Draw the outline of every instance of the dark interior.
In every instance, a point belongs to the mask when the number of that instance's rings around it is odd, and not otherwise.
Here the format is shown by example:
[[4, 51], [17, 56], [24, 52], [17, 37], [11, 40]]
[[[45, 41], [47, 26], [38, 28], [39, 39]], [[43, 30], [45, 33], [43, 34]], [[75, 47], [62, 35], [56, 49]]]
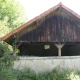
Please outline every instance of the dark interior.
[[62, 49], [62, 56], [79, 56], [80, 54], [80, 44], [65, 44]]
[[[19, 48], [20, 52], [19, 55], [21, 56], [25, 56], [23, 55], [28, 56], [36, 56], [40, 57], [53, 56], [58, 56], [58, 51], [57, 47], [53, 44], [49, 43], [51, 44], [47, 43], [49, 44], [41, 43], [35, 43], [27, 44], [26, 43], [22, 44]], [[64, 56], [76, 56], [80, 55], [80, 44], [68, 44], [66, 43], [61, 50], [61, 55]], [[44, 47], [45, 45], [49, 45], [51, 47], [49, 49], [45, 49]]]

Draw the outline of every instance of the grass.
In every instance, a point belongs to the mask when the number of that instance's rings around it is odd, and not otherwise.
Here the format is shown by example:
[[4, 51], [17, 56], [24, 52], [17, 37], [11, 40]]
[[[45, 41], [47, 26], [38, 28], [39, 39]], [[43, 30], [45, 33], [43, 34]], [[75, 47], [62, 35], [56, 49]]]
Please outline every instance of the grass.
[[69, 69], [61, 71], [59, 69], [59, 73], [57, 68], [56, 68], [50, 72], [45, 72], [37, 73], [32, 70], [28, 68], [26, 68], [21, 70], [9, 69], [5, 69], [0, 72], [1, 73], [0, 78], [2, 80], [80, 80], [79, 73], [78, 72], [73, 70], [69, 70]]

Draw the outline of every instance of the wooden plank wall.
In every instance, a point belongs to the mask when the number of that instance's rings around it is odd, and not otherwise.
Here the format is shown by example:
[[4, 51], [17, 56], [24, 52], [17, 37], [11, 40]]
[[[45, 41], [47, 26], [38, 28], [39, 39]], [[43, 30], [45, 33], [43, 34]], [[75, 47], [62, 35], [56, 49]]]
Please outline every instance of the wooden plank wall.
[[76, 25], [77, 24], [69, 19], [65, 18], [61, 16], [58, 16], [54, 15], [56, 16], [48, 17], [39, 25], [37, 26], [39, 27], [37, 27], [33, 30], [23, 35], [20, 39], [21, 41], [36, 42], [80, 42], [80, 28]]

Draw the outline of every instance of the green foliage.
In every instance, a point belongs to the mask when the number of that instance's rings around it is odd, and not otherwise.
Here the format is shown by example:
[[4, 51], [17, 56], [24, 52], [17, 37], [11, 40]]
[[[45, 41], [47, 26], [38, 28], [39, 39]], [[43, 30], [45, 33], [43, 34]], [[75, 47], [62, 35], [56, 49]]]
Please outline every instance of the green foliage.
[[[28, 69], [30, 68], [24, 68], [26, 69], [19, 70], [15, 70], [15, 72], [17, 75], [16, 76], [17, 80], [80, 80], [79, 73], [75, 71], [69, 70], [68, 69], [66, 70], [60, 71], [58, 74], [56, 69], [55, 69], [50, 72], [45, 72], [37, 73], [32, 70]], [[73, 72], [73, 76], [72, 74]]]
[[28, 68], [24, 69], [19, 72], [17, 76], [18, 80], [36, 80], [36, 73]]
[[15, 70], [13, 70], [12, 65], [13, 65], [13, 61], [16, 60], [16, 56], [15, 58], [12, 54], [11, 56], [12, 52], [11, 48], [7, 43], [3, 42], [0, 42], [0, 80], [17, 80], [17, 79], [15, 75]]
[[5, 21], [0, 20], [0, 37], [4, 36], [5, 34], [9, 33], [10, 30], [9, 27], [5, 26]]
[[1, 58], [4, 54], [9, 53], [11, 53], [11, 49], [10, 51], [9, 46], [8, 44], [4, 42], [0, 42], [0, 56]]
[[6, 25], [12, 28], [14, 28], [20, 25], [23, 21], [22, 21], [24, 17], [23, 13], [24, 15], [24, 13], [23, 9], [19, 3], [17, 1], [13, 0], [0, 0], [0, 20], [5, 20], [6, 22], [5, 26]]
[[0, 0], [0, 24], [1, 22], [0, 27], [0, 37], [5, 36], [2, 34], [5, 34], [14, 29], [18, 27], [22, 24], [26, 22], [27, 18], [24, 12], [24, 10], [22, 6], [21, 7], [20, 3], [15, 0]]
[[5, 68], [12, 66], [12, 60], [13, 62], [16, 58], [12, 55], [12, 50], [11, 50], [9, 45], [7, 43], [3, 42], [1, 42], [0, 45], [0, 69]]
[[4, 68], [0, 70], [0, 80], [17, 80], [16, 75], [13, 69], [11, 68]]

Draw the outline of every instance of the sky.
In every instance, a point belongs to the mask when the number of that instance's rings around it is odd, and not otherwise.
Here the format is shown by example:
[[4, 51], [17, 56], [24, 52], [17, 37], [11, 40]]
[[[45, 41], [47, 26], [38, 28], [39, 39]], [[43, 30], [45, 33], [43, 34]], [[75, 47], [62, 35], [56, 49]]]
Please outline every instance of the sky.
[[60, 3], [58, 2], [63, 2], [61, 3], [75, 12], [80, 15], [80, 0], [18, 0], [24, 8], [26, 14], [28, 18], [28, 20], [30, 20], [35, 17], [39, 15], [49, 9], [53, 7], [58, 4]]

